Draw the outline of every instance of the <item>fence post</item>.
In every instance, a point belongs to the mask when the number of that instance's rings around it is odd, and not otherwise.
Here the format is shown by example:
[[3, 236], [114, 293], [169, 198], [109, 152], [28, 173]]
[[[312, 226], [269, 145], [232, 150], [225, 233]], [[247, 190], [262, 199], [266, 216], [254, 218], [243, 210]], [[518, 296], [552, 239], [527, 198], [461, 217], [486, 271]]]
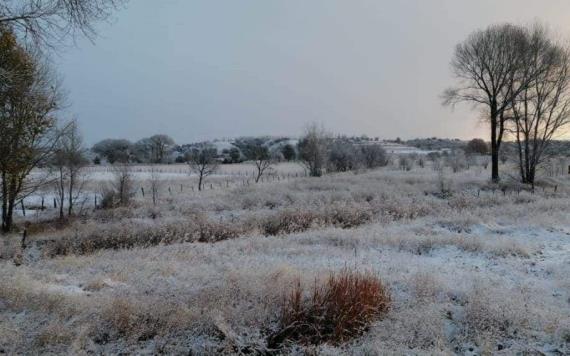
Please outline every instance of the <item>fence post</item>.
[[26, 247], [27, 230], [28, 229], [24, 228], [22, 236], [21, 245], [22, 250], [26, 249], [27, 245]]
[[24, 206], [24, 201], [23, 199], [19, 202], [21, 203], [21, 207], [22, 213], [24, 217], [26, 216], [25, 205]]

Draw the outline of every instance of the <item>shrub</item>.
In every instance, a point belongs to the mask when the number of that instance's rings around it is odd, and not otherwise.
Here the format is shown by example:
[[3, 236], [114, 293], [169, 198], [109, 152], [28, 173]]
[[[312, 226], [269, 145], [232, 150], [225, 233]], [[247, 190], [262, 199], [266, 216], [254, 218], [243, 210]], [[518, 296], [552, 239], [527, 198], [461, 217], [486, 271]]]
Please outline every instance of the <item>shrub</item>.
[[169, 315], [165, 313], [166, 308], [161, 306], [158, 309], [141, 303], [134, 302], [125, 298], [117, 298], [112, 301], [110, 305], [103, 310], [103, 317], [110, 327], [114, 331], [120, 336], [126, 337], [142, 341], [150, 339], [157, 335], [164, 333], [167, 328], [167, 320]]
[[295, 285], [290, 293], [286, 294], [277, 332], [271, 335], [268, 341], [269, 348], [277, 348], [286, 342], [294, 342], [306, 345], [317, 345], [323, 343], [339, 344], [362, 334], [376, 320], [386, 313], [390, 305], [391, 300], [386, 288], [378, 277], [369, 273], [364, 274], [345, 269], [337, 273], [331, 273], [324, 285], [314, 287], [310, 296], [306, 296], [300, 282]]
[[367, 145], [361, 146], [361, 159], [365, 167], [370, 169], [380, 167], [385, 166], [389, 163], [389, 159], [387, 154], [385, 150], [379, 145], [373, 144], [375, 145]]
[[261, 228], [265, 235], [270, 235], [287, 234], [305, 231], [309, 229], [319, 218], [317, 214], [307, 211], [285, 211], [270, 217], [262, 223]]
[[353, 228], [370, 222], [373, 218], [373, 213], [370, 207], [354, 206], [333, 206], [325, 211], [326, 220], [329, 224], [343, 228]]

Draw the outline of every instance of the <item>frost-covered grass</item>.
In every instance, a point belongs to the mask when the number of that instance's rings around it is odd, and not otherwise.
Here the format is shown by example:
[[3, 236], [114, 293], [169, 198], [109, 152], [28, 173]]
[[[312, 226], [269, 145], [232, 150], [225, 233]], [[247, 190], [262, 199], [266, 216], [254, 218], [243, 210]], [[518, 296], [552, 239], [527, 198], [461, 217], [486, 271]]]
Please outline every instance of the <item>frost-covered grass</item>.
[[326, 281], [331, 273], [348, 269], [380, 278], [391, 299], [389, 311], [345, 343], [297, 344], [294, 338], [279, 345], [281, 353], [358, 354], [444, 354], [525, 353], [564, 354], [570, 351], [570, 181], [563, 176], [542, 181], [534, 194], [510, 183], [505, 192], [487, 182], [488, 173], [479, 169], [444, 175], [451, 194], [441, 195], [441, 176], [429, 169], [415, 169], [407, 173], [388, 168], [376, 171], [325, 176], [319, 179], [299, 178], [196, 192], [184, 189], [170, 195], [166, 186], [157, 205], [139, 195], [130, 207], [95, 211], [64, 226], [35, 222], [25, 250], [21, 251], [19, 235], [5, 236], [0, 262], [0, 348], [9, 353], [115, 353], [222, 354], [276, 352], [268, 349], [270, 338], [279, 330], [284, 302], [301, 280], [307, 294]]

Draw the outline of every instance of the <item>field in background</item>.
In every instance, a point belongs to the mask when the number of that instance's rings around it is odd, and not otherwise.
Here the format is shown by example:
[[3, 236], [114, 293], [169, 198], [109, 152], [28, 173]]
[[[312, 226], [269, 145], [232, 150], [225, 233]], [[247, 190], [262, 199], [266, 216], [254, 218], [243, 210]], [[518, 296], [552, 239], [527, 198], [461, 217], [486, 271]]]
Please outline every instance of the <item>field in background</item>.
[[[292, 342], [281, 346], [280, 352], [315, 352], [323, 354], [473, 354], [496, 353], [564, 354], [570, 352], [570, 178], [562, 175], [541, 179], [534, 192], [505, 178], [503, 186], [488, 183], [489, 172], [479, 165], [456, 173], [415, 166], [408, 171], [400, 170], [396, 162], [380, 170], [334, 174], [319, 178], [304, 178], [300, 165], [278, 165], [279, 178], [268, 177], [262, 184], [246, 183], [251, 166], [240, 165], [226, 166], [201, 193], [191, 189], [192, 179], [178, 166], [161, 166], [161, 186], [157, 205], [137, 187], [131, 206], [107, 210], [87, 208], [83, 217], [63, 225], [48, 221], [54, 209], [27, 215], [29, 235], [22, 250], [20, 233], [5, 238], [0, 261], [0, 348], [9, 353], [176, 353], [221, 354], [268, 352], [268, 340], [278, 327], [284, 299], [299, 281], [308, 287], [345, 268], [377, 275], [388, 287], [392, 302], [388, 313], [371, 325], [363, 334], [340, 344], [303, 345]], [[104, 167], [91, 170], [86, 188], [93, 195], [109, 174]], [[133, 167], [136, 183], [144, 188], [148, 186], [148, 167]]]

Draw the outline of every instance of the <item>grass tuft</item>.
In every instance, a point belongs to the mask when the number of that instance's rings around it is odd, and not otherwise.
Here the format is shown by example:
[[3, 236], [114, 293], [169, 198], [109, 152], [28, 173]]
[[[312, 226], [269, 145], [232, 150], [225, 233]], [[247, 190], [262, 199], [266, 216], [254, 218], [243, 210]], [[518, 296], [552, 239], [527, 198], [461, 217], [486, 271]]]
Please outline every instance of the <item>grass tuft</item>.
[[318, 345], [323, 343], [340, 344], [360, 335], [376, 320], [386, 313], [390, 305], [391, 300], [387, 289], [378, 277], [370, 273], [360, 273], [346, 269], [336, 273], [332, 273], [321, 287], [316, 284], [308, 296], [299, 281], [284, 298], [284, 304], [280, 318], [279, 329], [268, 339], [268, 348], [278, 348], [285, 343], [292, 342], [308, 345]]

